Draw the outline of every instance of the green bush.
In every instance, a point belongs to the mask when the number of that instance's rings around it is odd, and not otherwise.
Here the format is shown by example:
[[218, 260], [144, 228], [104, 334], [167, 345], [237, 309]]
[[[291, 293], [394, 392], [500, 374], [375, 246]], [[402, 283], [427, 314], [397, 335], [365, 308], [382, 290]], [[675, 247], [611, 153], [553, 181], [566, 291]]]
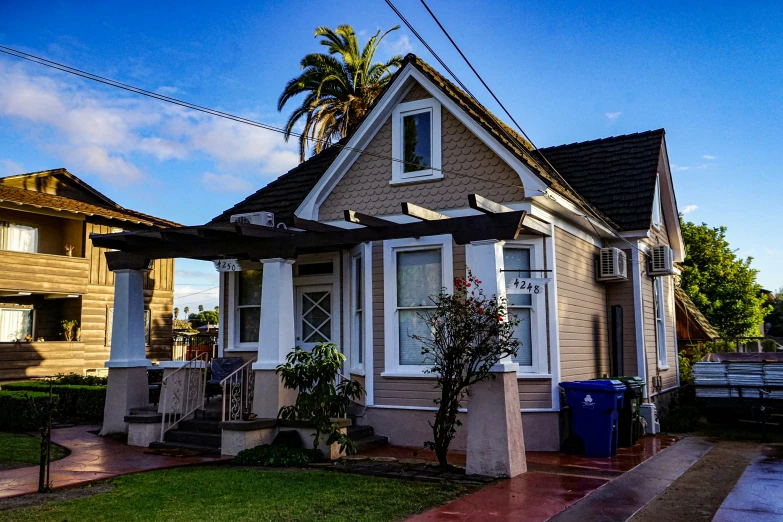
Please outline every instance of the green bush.
[[[59, 402], [57, 414], [58, 418], [85, 419], [97, 419], [103, 417], [106, 394], [106, 386], [99, 386], [52, 384], [52, 391], [59, 396]], [[23, 382], [4, 384], [2, 390], [37, 392], [48, 393], [50, 383], [46, 381], [29, 381]]]
[[308, 465], [311, 461], [312, 451], [302, 448], [291, 448], [281, 445], [261, 445], [249, 449], [243, 450], [234, 458], [233, 463], [241, 465], [275, 467], [303, 467]]
[[107, 386], [107, 377], [92, 375], [85, 376], [74, 373], [69, 374], [57, 374], [52, 381], [54, 384], [67, 385], [76, 385], [99, 386]]
[[[0, 431], [27, 431], [39, 429], [45, 421], [45, 406], [49, 399], [49, 393], [34, 391], [10, 391], [0, 390]], [[52, 396], [56, 408], [59, 398], [56, 394]]]

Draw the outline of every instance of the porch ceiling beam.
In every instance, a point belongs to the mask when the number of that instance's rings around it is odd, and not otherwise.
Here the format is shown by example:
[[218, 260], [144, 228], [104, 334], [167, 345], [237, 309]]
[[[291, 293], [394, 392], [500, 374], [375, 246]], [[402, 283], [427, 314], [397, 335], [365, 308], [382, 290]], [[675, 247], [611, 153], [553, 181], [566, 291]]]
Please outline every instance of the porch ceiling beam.
[[468, 197], [470, 207], [485, 214], [494, 214], [511, 212], [515, 211], [513, 209], [504, 205], [497, 203], [477, 194], [470, 194]]
[[440, 213], [408, 202], [402, 202], [401, 205], [403, 214], [425, 221], [435, 221], [439, 220], [450, 219], [449, 216]]
[[344, 221], [362, 225], [366, 227], [375, 228], [380, 228], [398, 225], [398, 224], [391, 221], [379, 218], [351, 210], [344, 210]]
[[531, 231], [536, 234], [546, 236], [550, 236], [552, 233], [550, 224], [531, 214], [526, 214], [523, 222], [525, 230]]
[[294, 227], [307, 231], [319, 233], [326, 232], [336, 232], [342, 230], [341, 228], [316, 221], [304, 219], [296, 216], [294, 216]]

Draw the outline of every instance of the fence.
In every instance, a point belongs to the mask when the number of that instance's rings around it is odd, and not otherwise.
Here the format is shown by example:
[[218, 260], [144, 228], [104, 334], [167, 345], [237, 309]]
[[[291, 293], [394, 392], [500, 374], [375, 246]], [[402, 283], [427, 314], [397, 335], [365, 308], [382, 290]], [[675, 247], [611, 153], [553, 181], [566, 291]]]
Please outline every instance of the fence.
[[179, 361], [183, 361], [192, 360], [204, 353], [207, 362], [218, 355], [218, 333], [190, 334], [186, 333], [174, 334], [173, 341], [172, 360]]

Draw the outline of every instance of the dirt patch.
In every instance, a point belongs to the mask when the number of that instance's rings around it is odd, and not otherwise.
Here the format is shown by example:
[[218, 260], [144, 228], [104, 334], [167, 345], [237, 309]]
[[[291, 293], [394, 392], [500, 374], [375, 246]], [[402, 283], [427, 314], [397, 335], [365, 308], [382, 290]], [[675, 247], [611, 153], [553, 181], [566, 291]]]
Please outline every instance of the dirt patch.
[[657, 497], [650, 502], [630, 520], [637, 522], [658, 522], [664, 520], [668, 522], [710, 522], [721, 505], [760, 448], [760, 444], [748, 442], [723, 441], [717, 442], [716, 446]]
[[57, 490], [51, 493], [39, 494], [31, 494], [4, 499], [0, 499], [0, 511], [4, 511], [35, 506], [55, 502], [87, 497], [98, 494], [105, 493], [114, 489], [114, 485], [108, 481], [103, 481], [90, 484], [82, 487]]

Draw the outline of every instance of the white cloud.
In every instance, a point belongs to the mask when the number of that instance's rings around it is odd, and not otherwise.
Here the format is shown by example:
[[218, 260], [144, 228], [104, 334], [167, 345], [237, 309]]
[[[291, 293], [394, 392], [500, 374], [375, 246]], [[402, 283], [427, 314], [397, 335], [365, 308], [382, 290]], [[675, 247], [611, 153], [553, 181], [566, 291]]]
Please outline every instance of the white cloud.
[[23, 167], [18, 163], [14, 161], [10, 160], [2, 160], [0, 163], [0, 177], [9, 176], [24, 173]]
[[396, 39], [390, 39], [394, 33], [392, 33], [384, 39], [382, 43], [390, 55], [405, 55], [413, 52], [414, 48], [407, 34], [403, 33]]
[[[159, 161], [207, 159], [215, 163], [218, 171], [240, 164], [247, 172], [280, 175], [298, 163], [296, 139], [286, 143], [280, 134], [178, 107], [129, 96], [122, 92], [100, 89], [65, 76], [48, 76], [23, 66], [0, 63], [0, 116], [22, 124], [28, 130], [35, 133], [39, 146], [67, 162], [66, 166], [76, 172], [86, 171], [115, 183], [138, 182], [146, 176], [136, 163], [147, 158]], [[223, 176], [221, 185], [233, 190], [252, 188], [251, 183], [230, 175], [209, 174], [213, 176]], [[174, 87], [162, 86], [157, 89], [162, 92], [177, 92]]]
[[620, 111], [616, 111], [618, 112], [606, 112], [605, 115], [607, 119], [611, 122], [615, 122], [623, 113]]
[[249, 181], [230, 174], [217, 174], [209, 172], [205, 172], [202, 177], [203, 184], [211, 190], [219, 192], [249, 192], [253, 189], [253, 185]]
[[702, 159], [707, 160], [713, 160], [717, 159], [717, 157], [713, 155], [710, 155], [706, 154], [702, 156]]
[[692, 165], [682, 165], [671, 163], [671, 169], [676, 172], [686, 171], [693, 170], [702, 170], [711, 168], [714, 165], [711, 163], [707, 163]]
[[687, 205], [680, 211], [684, 214], [688, 214], [692, 212], [693, 212], [699, 208], [697, 205]]

